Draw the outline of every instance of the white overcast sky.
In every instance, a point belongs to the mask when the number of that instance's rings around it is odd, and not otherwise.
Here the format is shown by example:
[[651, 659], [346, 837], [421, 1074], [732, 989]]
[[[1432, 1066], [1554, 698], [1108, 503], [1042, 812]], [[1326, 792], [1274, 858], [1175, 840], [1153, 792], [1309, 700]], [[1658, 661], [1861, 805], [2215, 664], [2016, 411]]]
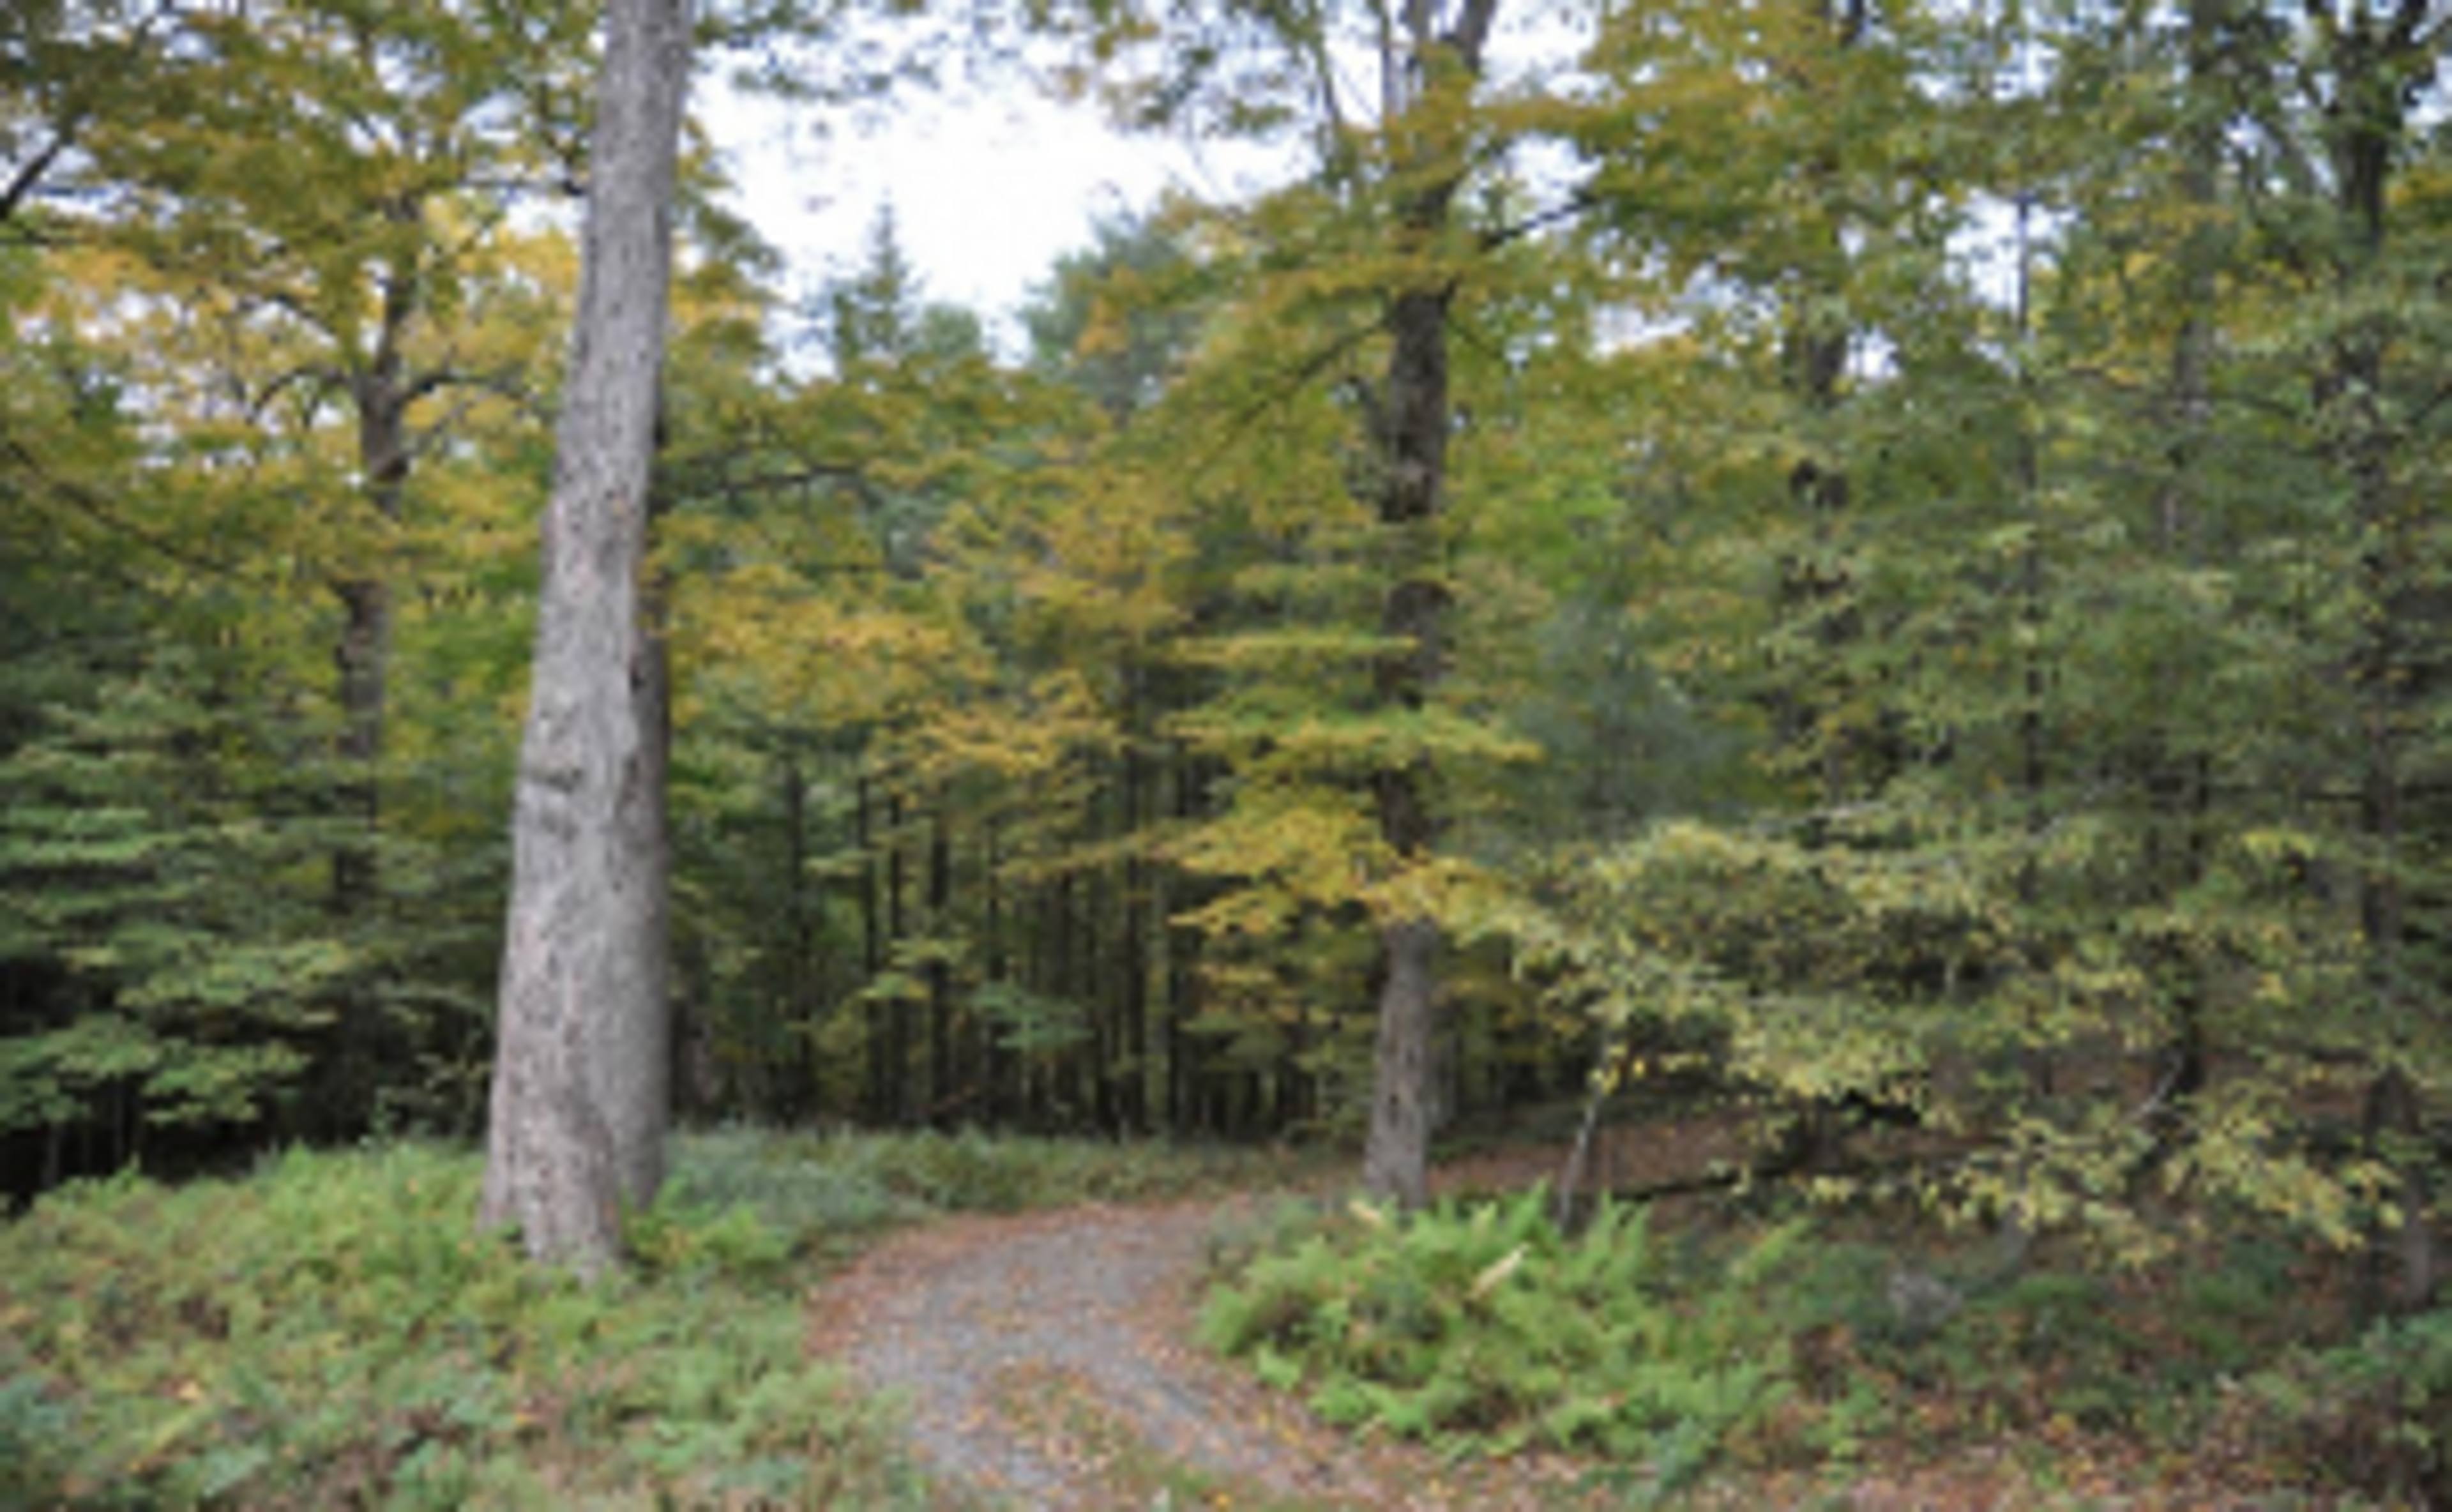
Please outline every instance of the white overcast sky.
[[913, 97], [886, 122], [821, 137], [794, 127], [791, 108], [709, 85], [700, 107], [710, 132], [733, 164], [741, 207], [788, 260], [787, 292], [798, 297], [830, 271], [858, 264], [880, 206], [892, 203], [900, 238], [930, 297], [973, 307], [997, 330], [1061, 254], [1088, 245], [1095, 218], [1150, 206], [1172, 183], [1213, 195], [1250, 185], [1266, 165], [1249, 147], [1196, 146], [1113, 132], [1088, 106], [1069, 107], [1016, 90], [993, 99], [955, 94]]
[[[1060, 254], [1087, 246], [1095, 218], [1151, 206], [1174, 184], [1209, 202], [1244, 198], [1298, 169], [1295, 148], [1120, 134], [1107, 128], [1092, 105], [1062, 105], [1031, 88], [1017, 70], [986, 70], [1002, 76], [933, 93], [910, 88], [858, 113], [874, 118], [864, 129], [837, 111], [830, 135], [811, 131], [793, 107], [738, 90], [710, 70], [696, 99], [701, 117], [734, 167], [742, 208], [788, 260], [787, 293], [803, 294], [829, 271], [857, 265], [880, 205], [893, 204], [902, 245], [922, 276], [926, 295], [973, 308], [1009, 344], [1017, 340], [1008, 318]], [[1578, 52], [1583, 17], [1562, 0], [1519, 0], [1493, 41], [1493, 79], [1547, 73]], [[1353, 80], [1371, 78], [1366, 46], [1356, 52]]]

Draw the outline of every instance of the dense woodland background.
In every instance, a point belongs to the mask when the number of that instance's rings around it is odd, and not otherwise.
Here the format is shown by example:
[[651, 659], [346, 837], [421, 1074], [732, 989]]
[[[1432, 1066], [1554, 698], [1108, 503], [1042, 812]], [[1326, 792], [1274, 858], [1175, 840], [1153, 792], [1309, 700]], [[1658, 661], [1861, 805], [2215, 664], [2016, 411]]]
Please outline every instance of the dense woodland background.
[[[1138, 125], [1278, 140], [1290, 181], [1248, 202], [1169, 201], [1050, 269], [1017, 354], [927, 293], [881, 220], [864, 265], [803, 292], [739, 220], [717, 155], [694, 142], [657, 489], [655, 589], [668, 651], [677, 1089], [693, 1118], [1224, 1136], [1353, 1135], [1365, 1120], [1390, 938], [1434, 943], [1437, 1117], [1507, 1110], [1610, 1082], [1742, 1091], [1786, 1166], [1841, 1182], [1869, 1109], [1922, 1122], [1925, 1188], [1952, 1208], [2152, 1250], [2178, 1195], [2246, 1202], [2360, 1253], [2370, 1307], [2428, 1300], [2447, 1126], [2452, 175], [2439, 5], [1652, 1], [1499, 19], [1507, 66], [1433, 48], [1382, 114], [1326, 109], [1375, 15], [1317, 5], [1033, 7], [1006, 38]], [[470, 1132], [482, 1122], [552, 415], [569, 323], [592, 8], [544, 4], [33, 0], [0, 27], [0, 1143], [10, 1190], [393, 1129]], [[708, 72], [753, 64], [817, 111], [850, 108], [949, 46], [939, 30], [743, 5], [706, 17]], [[1418, 401], [1430, 331], [1442, 392]]]

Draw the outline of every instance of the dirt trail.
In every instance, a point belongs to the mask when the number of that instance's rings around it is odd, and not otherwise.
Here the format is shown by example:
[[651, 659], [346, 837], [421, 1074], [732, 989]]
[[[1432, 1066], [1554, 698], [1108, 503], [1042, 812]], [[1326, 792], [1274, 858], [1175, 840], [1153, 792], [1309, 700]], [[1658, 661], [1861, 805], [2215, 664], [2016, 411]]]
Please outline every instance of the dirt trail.
[[[820, 1290], [811, 1347], [843, 1364], [868, 1389], [901, 1400], [937, 1505], [1120, 1512], [1214, 1506], [1299, 1512], [1332, 1509], [1558, 1509], [1623, 1505], [1630, 1487], [1594, 1485], [1594, 1465], [1547, 1457], [1450, 1465], [1418, 1447], [1351, 1438], [1319, 1425], [1297, 1404], [1205, 1353], [1195, 1342], [1197, 1289], [1213, 1236], [1273, 1198], [1157, 1207], [1091, 1207], [1015, 1217], [947, 1220], [896, 1236]], [[2027, 1470], [2061, 1460], [2063, 1472], [2137, 1508], [2273, 1505], [2225, 1483], [2219, 1463], [2122, 1488], [2140, 1468], [2115, 1438], [2103, 1443], [2003, 1442], [1888, 1464], [1743, 1476], [1697, 1489], [1697, 1506], [1844, 1505], [1855, 1512], [1988, 1512], [2068, 1504], [2065, 1487], [2032, 1484]], [[1693, 1168], [1734, 1145], [1730, 1127], [1698, 1123], [1672, 1131], [1643, 1129], [1604, 1158], [1618, 1179], [1650, 1180]], [[1441, 1184], [1485, 1190], [1513, 1188], [1557, 1169], [1556, 1150], [1507, 1151], [1440, 1172]]]
[[1094, 1509], [1206, 1504], [1434, 1509], [1538, 1505], [1536, 1466], [1458, 1476], [1419, 1452], [1354, 1444], [1197, 1350], [1192, 1342], [1194, 1290], [1218, 1207], [1191, 1205], [1163, 1208], [1091, 1208], [1016, 1218], [958, 1220], [892, 1240], [824, 1288], [815, 1347], [845, 1364], [867, 1386], [902, 1399], [920, 1458], [950, 1494], [1031, 1507]]

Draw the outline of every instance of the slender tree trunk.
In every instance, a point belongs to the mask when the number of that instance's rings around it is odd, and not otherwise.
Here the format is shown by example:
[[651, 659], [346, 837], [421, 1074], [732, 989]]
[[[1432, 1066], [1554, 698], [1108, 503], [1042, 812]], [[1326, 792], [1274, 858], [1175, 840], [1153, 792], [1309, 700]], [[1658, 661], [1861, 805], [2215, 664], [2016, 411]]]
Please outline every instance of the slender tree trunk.
[[[855, 780], [855, 846], [860, 856], [859, 905], [861, 924], [861, 966], [863, 990], [873, 989], [884, 970], [885, 940], [880, 900], [880, 871], [878, 859], [874, 796], [872, 779], [863, 772]], [[886, 1055], [886, 1026], [890, 1006], [872, 996], [864, 1003], [865, 1106], [867, 1118], [876, 1125], [890, 1122], [891, 1077]]]
[[[2189, 0], [2185, 17], [2185, 109], [2176, 188], [2189, 221], [2182, 245], [2181, 323], [2171, 347], [2169, 469], [2156, 499], [2156, 531], [2166, 567], [2196, 566], [2194, 500], [2209, 416], [2217, 275], [2208, 226], [2217, 206], [2223, 147], [2222, 122], [2205, 108], [2218, 83], [2223, 0]], [[2143, 871], [2159, 902], [2196, 886], [2205, 866], [2205, 818], [2211, 795], [2205, 760], [2175, 751], [2175, 732], [2166, 714], [2158, 717], [2148, 734], [2146, 781], [2149, 810]], [[2180, 1143], [2210, 1077], [2203, 968], [2186, 946], [2173, 943], [2159, 950], [2171, 981], [2165, 1031], [2149, 1092], [2150, 1165], [2159, 1165]], [[2177, 693], [2165, 672], [2163, 710], [2176, 708]]]
[[[992, 816], [985, 822], [981, 869], [984, 913], [983, 974], [988, 983], [1004, 984], [1008, 981], [1009, 962], [1006, 947], [999, 831]], [[984, 1071], [986, 1119], [993, 1127], [1012, 1117], [1018, 1105], [1013, 1087], [1013, 1055], [1003, 1043], [999, 1026], [987, 1013], [975, 1013]]]
[[[1845, 305], [1848, 279], [1839, 147], [1835, 141], [1814, 151], [1801, 167], [1808, 196], [1829, 218], [1790, 309], [1783, 345], [1783, 383], [1816, 441], [1816, 449], [1791, 465], [1786, 483], [1791, 506], [1811, 541], [1810, 551], [1784, 567], [1780, 593], [1788, 610], [1805, 621], [1806, 640], [1823, 653], [1810, 666], [1809, 687], [1781, 695], [1778, 716], [1787, 741], [1815, 771], [1818, 805], [1828, 815], [1876, 788], [1885, 775], [1866, 758], [1871, 732], [1849, 724], [1844, 711], [1855, 699], [1847, 657], [1865, 632], [1856, 605], [1858, 587], [1845, 555], [1852, 486], [1830, 432], [1838, 415], [1856, 334]], [[1809, 1173], [1836, 1170], [1847, 1163], [1849, 1116], [1838, 1098], [1801, 1099], [1780, 1163]], [[1860, 44], [1870, 17], [1865, 0], [1807, 0], [1807, 10], [1842, 50]], [[1809, 844], [1829, 843], [1827, 820], [1818, 815], [1805, 832]]]
[[[1078, 994], [1078, 981], [1073, 969], [1075, 873], [1065, 872], [1041, 888], [1040, 935], [1038, 944], [1046, 995], [1078, 1009], [1083, 1001]], [[1045, 1111], [1050, 1118], [1076, 1126], [1093, 1102], [1086, 1086], [1094, 1077], [1092, 1047], [1078, 1041], [1055, 1052], [1046, 1086], [1054, 1102]]]
[[[882, 1017], [880, 1065], [882, 1075], [877, 1089], [883, 1119], [890, 1126], [900, 1128], [910, 1123], [912, 1104], [908, 1086], [911, 1073], [911, 1008], [899, 992], [880, 999], [879, 1008]], [[900, 981], [901, 961], [907, 959], [908, 915], [906, 904], [907, 864], [904, 849], [904, 803], [899, 791], [889, 791], [886, 801], [885, 927], [889, 959]]]
[[[1383, 658], [1375, 680], [1382, 707], [1413, 711], [1423, 707], [1440, 677], [1447, 590], [1440, 579], [1436, 539], [1450, 421], [1446, 321], [1449, 300], [1444, 290], [1400, 295], [1392, 319], [1394, 344], [1387, 379], [1386, 470], [1379, 503], [1381, 524], [1400, 542], [1405, 563], [1385, 603], [1381, 630], [1403, 649]], [[1373, 1093], [1363, 1177], [1367, 1191], [1412, 1208], [1426, 1202], [1428, 1152], [1433, 1133], [1432, 1043], [1436, 1034], [1438, 924], [1428, 917], [1395, 917], [1381, 922]], [[1380, 833], [1400, 867], [1427, 861], [1438, 833], [1431, 806], [1429, 760], [1419, 756], [1383, 769], [1374, 776]]]
[[[1440, 531], [1452, 421], [1447, 322], [1454, 285], [1443, 283], [1396, 290], [1386, 321], [1391, 345], [1381, 402], [1376, 513], [1391, 552], [1392, 584], [1383, 605], [1381, 631], [1394, 647], [1376, 667], [1374, 697], [1384, 711], [1424, 709], [1441, 678], [1445, 658], [1442, 638], [1448, 599]], [[1429, 1147], [1434, 1129], [1434, 1046], [1438, 1031], [1436, 965], [1442, 932], [1434, 917], [1394, 916], [1382, 919], [1373, 1090], [1362, 1175], [1366, 1191], [1411, 1208], [1426, 1203]], [[1444, 51], [1468, 78], [1477, 75], [1498, 0], [1465, 0], [1452, 26], [1441, 29], [1435, 4], [1415, 0], [1403, 14], [1405, 52], [1380, 58], [1387, 129], [1402, 138]], [[1428, 862], [1437, 835], [1428, 757], [1418, 755], [1383, 766], [1373, 777], [1381, 837], [1400, 868]], [[1395, 230], [1407, 250], [1428, 251], [1447, 229], [1459, 183], [1457, 164], [1414, 163], [1435, 173], [1430, 184], [1405, 197]], [[1438, 147], [1400, 150], [1400, 162]]]
[[[1081, 929], [1079, 951], [1082, 1000], [1092, 1013], [1092, 1066], [1090, 1092], [1093, 1125], [1100, 1134], [1115, 1135], [1122, 1126], [1122, 1007], [1115, 953], [1108, 949], [1110, 934], [1108, 922], [1115, 872], [1110, 864], [1104, 863], [1079, 871], [1083, 900], [1077, 915]], [[1104, 835], [1106, 785], [1094, 771], [1090, 790], [1082, 800], [1081, 834], [1095, 842]]]
[[[1205, 1045], [1190, 1029], [1198, 1012], [1200, 936], [1197, 932], [1172, 923], [1193, 901], [1175, 894], [1180, 873], [1171, 868], [1163, 874], [1161, 902], [1157, 914], [1167, 930], [1166, 1002], [1163, 1039], [1167, 1066], [1168, 1127], [1178, 1134], [1196, 1127], [1216, 1133], [1216, 1109], [1208, 1095]], [[1199, 757], [1178, 745], [1173, 749], [1174, 814], [1177, 821], [1187, 823], [1204, 813], [1207, 791]], [[1182, 884], [1188, 893], [1196, 885], [1187, 880]]]
[[1125, 1070], [1121, 1116], [1126, 1127], [1138, 1134], [1150, 1129], [1148, 1089], [1150, 1084], [1149, 986], [1151, 966], [1149, 897], [1150, 873], [1140, 850], [1147, 822], [1143, 791], [1146, 770], [1142, 673], [1137, 665], [1128, 670], [1127, 739], [1120, 771], [1122, 836], [1127, 847], [1121, 870], [1122, 911], [1117, 946], [1122, 1030], [1120, 1050]]
[[[341, 717], [334, 798], [342, 824], [330, 860], [330, 912], [345, 927], [363, 931], [374, 923], [380, 905], [381, 765], [384, 748], [394, 598], [377, 546], [373, 562], [356, 564], [353, 575], [332, 585], [342, 612], [341, 635], [333, 652]], [[374, 354], [349, 384], [357, 423], [357, 458], [366, 507], [381, 532], [400, 520], [410, 466], [406, 390], [398, 343], [409, 312], [408, 295], [395, 281], [386, 281], [384, 322]], [[316, 1100], [340, 1130], [365, 1128], [386, 1076], [405, 1055], [366, 984], [345, 994], [330, 1029], [326, 1095]]]
[[[342, 767], [339, 799], [342, 810], [356, 824], [332, 857], [332, 902], [336, 914], [359, 919], [372, 913], [380, 886], [375, 844], [381, 818], [379, 766], [384, 748], [392, 613], [392, 588], [380, 561], [333, 585], [343, 612], [342, 635], [334, 653], [343, 724], [336, 748]], [[400, 346], [418, 300], [413, 279], [401, 275], [384, 280], [381, 322], [374, 350], [347, 385], [357, 420], [357, 461], [368, 510], [384, 531], [401, 520], [411, 465], [408, 414], [412, 394]]]
[[651, 475], [669, 295], [671, 217], [680, 126], [689, 69], [691, 15], [687, 0], [610, 0], [592, 150], [576, 344], [557, 434], [557, 470], [544, 532], [544, 579], [531, 695], [513, 818], [514, 872], [504, 951], [482, 1224], [517, 1226], [531, 1256], [591, 1274], [618, 1260], [620, 1205], [651, 1201], [663, 1174], [669, 1106], [666, 867], [660, 675], [643, 597]]
[[807, 800], [808, 780], [798, 753], [788, 753], [781, 764], [787, 866], [786, 893], [790, 945], [785, 982], [785, 1020], [795, 1043], [791, 1059], [797, 1068], [796, 1084], [782, 1103], [786, 1113], [802, 1113], [814, 1106], [820, 1082], [817, 1038], [821, 1010], [822, 978], [820, 948], [822, 897], [810, 886], [810, 824]]
[[959, 1100], [954, 1079], [952, 968], [943, 952], [951, 941], [952, 854], [945, 812], [945, 794], [940, 788], [931, 802], [926, 898], [933, 949], [926, 972], [930, 1123], [942, 1125], [954, 1121]]

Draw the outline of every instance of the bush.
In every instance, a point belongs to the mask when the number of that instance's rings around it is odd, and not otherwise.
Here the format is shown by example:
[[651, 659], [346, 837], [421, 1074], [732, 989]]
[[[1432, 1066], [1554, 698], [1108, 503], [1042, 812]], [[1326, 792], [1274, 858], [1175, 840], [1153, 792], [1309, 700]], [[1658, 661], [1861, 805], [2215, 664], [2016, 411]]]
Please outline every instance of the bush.
[[1729, 1438], [1761, 1423], [1790, 1390], [1785, 1325], [1766, 1301], [1802, 1229], [1780, 1228], [1710, 1271], [1675, 1272], [1649, 1234], [1644, 1209], [1606, 1204], [1585, 1233], [1564, 1238], [1548, 1222], [1544, 1191], [1490, 1204], [1442, 1206], [1404, 1220], [1363, 1207], [1277, 1241], [1211, 1293], [1201, 1322], [1206, 1342], [1226, 1353], [1248, 1357], [1260, 1377], [1281, 1389], [1301, 1390], [1322, 1418], [1426, 1440], [1452, 1453], [1503, 1454], [1530, 1444], [1586, 1449], [1649, 1463], [1665, 1484], [1698, 1471]]
[[2295, 1351], [2284, 1361], [2251, 1378], [2251, 1394], [2271, 1433], [2289, 1444], [2304, 1462], [2352, 1489], [2403, 1505], [2452, 1506], [2452, 1308], [2378, 1324], [2353, 1342], [2328, 1349]]
[[64, 1190], [0, 1233], [0, 1497], [1, 1504], [506, 1507], [612, 1500], [812, 1506], [919, 1502], [878, 1422], [833, 1373], [803, 1359], [799, 1300], [775, 1281], [797, 1234], [772, 1227], [749, 1202], [715, 1207], [682, 1193], [632, 1225], [643, 1264], [589, 1287], [525, 1264], [513, 1244], [474, 1235], [480, 1167], [474, 1154], [400, 1145], [347, 1154], [287, 1154], [247, 1179], [168, 1189], [132, 1177]]

